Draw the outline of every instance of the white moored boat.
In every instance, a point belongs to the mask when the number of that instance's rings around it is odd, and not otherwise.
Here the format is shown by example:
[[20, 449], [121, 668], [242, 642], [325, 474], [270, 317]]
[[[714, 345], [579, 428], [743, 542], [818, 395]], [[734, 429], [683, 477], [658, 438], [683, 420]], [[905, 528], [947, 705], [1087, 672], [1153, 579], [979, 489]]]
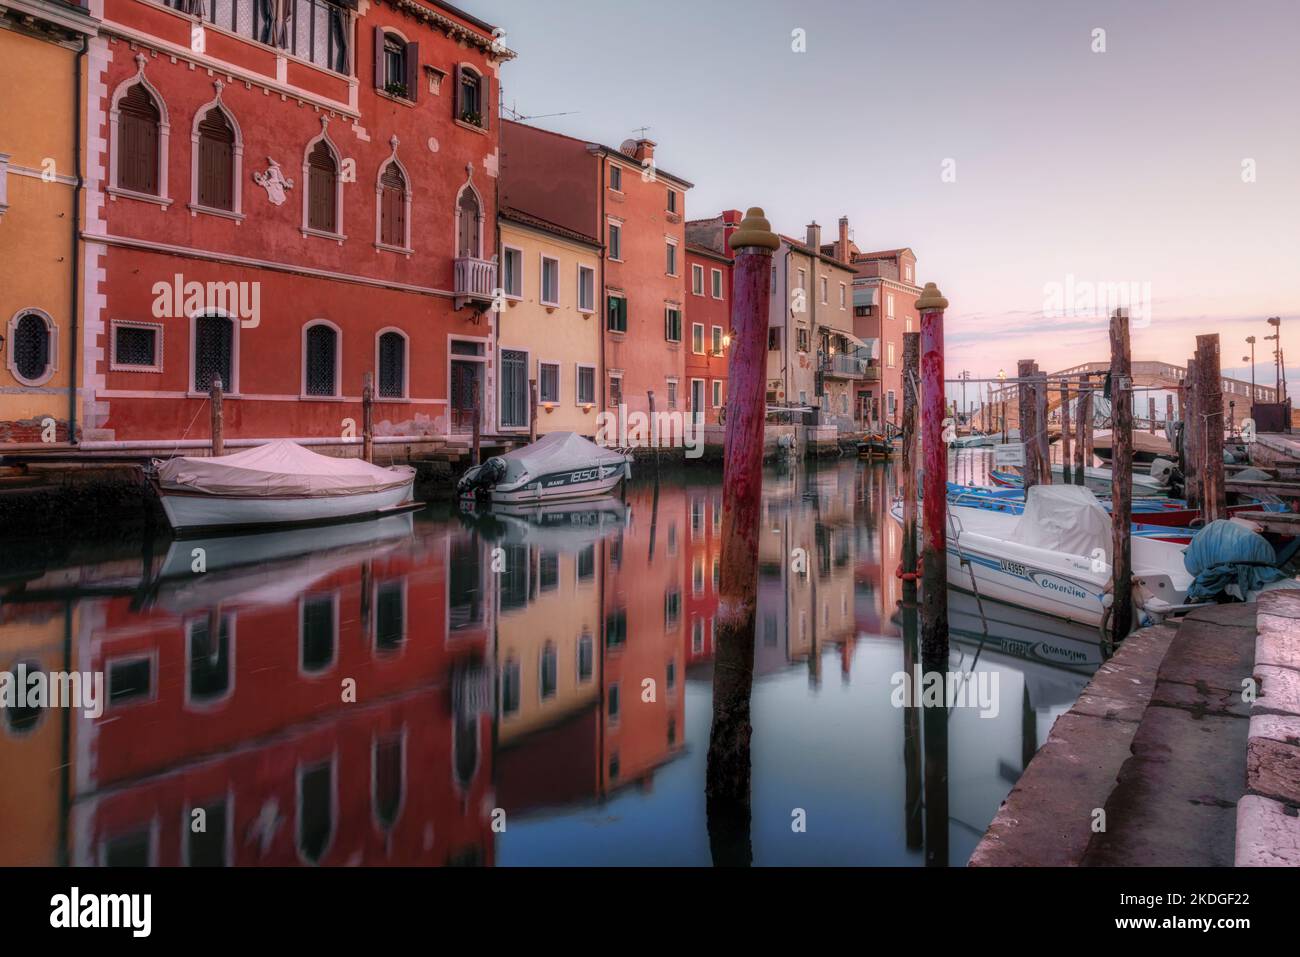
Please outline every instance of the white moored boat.
[[547, 435], [527, 447], [493, 458], [468, 470], [458, 483], [457, 490], [462, 496], [483, 499], [495, 504], [528, 504], [540, 502], [564, 502], [598, 497], [612, 492], [625, 477], [630, 477], [630, 458], [624, 453], [602, 447], [572, 432], [555, 432]]
[[[1015, 515], [974, 507], [948, 506], [949, 526], [947, 533], [948, 584], [953, 587], [1059, 618], [1099, 626], [1110, 603], [1111, 574], [1111, 519], [1090, 490], [1077, 486], [1040, 486], [1030, 488], [1023, 514]], [[1193, 579], [1183, 565], [1183, 545], [1154, 539], [1131, 538], [1135, 609], [1138, 626], [1156, 621], [1173, 606], [1181, 605]], [[891, 513], [901, 523], [903, 506], [896, 504]]]
[[178, 457], [156, 464], [155, 484], [170, 523], [175, 530], [192, 532], [199, 529], [242, 529], [348, 521], [392, 513], [394, 509], [411, 504], [415, 470], [409, 466], [380, 467], [355, 458], [340, 458], [322, 455], [289, 441], [279, 440], [230, 455], [215, 457]]

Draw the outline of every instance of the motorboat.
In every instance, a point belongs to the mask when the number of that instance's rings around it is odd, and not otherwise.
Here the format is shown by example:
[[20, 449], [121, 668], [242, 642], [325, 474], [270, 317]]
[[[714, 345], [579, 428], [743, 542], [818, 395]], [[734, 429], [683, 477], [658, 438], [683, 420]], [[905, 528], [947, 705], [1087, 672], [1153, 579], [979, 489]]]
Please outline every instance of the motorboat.
[[[1166, 496], [1171, 492], [1169, 486], [1150, 476], [1132, 474], [1132, 493], [1135, 497]], [[1085, 485], [1093, 491], [1108, 494], [1112, 489], [1112, 471], [1107, 468], [1085, 467]], [[1023, 479], [1020, 474], [1003, 470], [992, 469], [989, 474], [992, 481], [996, 484], [1016, 488], [1023, 487]], [[1065, 484], [1064, 469], [1060, 464], [1052, 464], [1053, 483]]]
[[991, 447], [1000, 443], [1000, 434], [988, 434], [974, 429], [969, 434], [955, 438], [948, 444], [953, 448], [974, 448]]
[[[975, 486], [964, 486], [948, 482], [948, 500], [950, 504], [982, 508], [1014, 514], [1021, 514], [1025, 506], [1023, 493], [1020, 489], [1008, 488], [997, 488], [993, 489]], [[1131, 524], [1131, 534], [1136, 537], [1152, 537], [1184, 545], [1189, 543], [1196, 529], [1159, 524], [1148, 524], [1134, 520]], [[1135, 517], [1141, 517], [1144, 513], [1138, 512]]]
[[416, 470], [409, 466], [378, 467], [361, 459], [322, 455], [289, 440], [278, 440], [228, 455], [204, 457], [181, 456], [152, 462], [151, 478], [173, 530], [186, 533], [216, 529], [228, 531], [343, 522], [392, 514], [417, 506], [411, 499]]
[[[1089, 490], [1078, 486], [1032, 486], [1021, 514], [973, 506], [948, 505], [947, 568], [949, 586], [1070, 621], [1100, 626], [1111, 603], [1111, 518]], [[1183, 602], [1193, 579], [1183, 564], [1184, 546], [1154, 538], [1131, 538], [1135, 624], [1142, 626], [1154, 623]], [[890, 513], [902, 523], [902, 504], [897, 502]]]
[[554, 432], [523, 448], [492, 458], [468, 470], [456, 485], [459, 496], [506, 505], [523, 505], [544, 502], [566, 502], [604, 496], [613, 491], [623, 479], [631, 477], [631, 458], [627, 453], [603, 447], [572, 432]]
[[[1177, 455], [1168, 439], [1160, 435], [1134, 430], [1131, 433], [1132, 461], [1136, 463], [1151, 463], [1157, 458], [1176, 459]], [[1092, 448], [1096, 457], [1106, 462], [1110, 462], [1112, 455], [1112, 432], [1107, 429], [1094, 433]]]

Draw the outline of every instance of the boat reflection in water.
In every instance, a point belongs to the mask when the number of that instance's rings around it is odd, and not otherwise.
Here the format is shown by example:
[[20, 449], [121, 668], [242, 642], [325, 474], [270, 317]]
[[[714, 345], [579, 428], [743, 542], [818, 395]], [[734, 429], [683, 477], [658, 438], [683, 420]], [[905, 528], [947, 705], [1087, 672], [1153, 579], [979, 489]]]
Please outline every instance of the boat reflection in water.
[[[2, 709], [0, 728], [0, 864], [177, 865], [710, 864], [703, 785], [710, 716], [711, 664], [720, 567], [721, 475], [698, 471], [637, 479], [623, 497], [568, 506], [467, 512], [448, 505], [370, 523], [151, 546], [127, 542], [103, 555], [30, 569], [12, 555], [0, 583], [0, 669], [103, 672], [109, 700], [98, 718], [74, 709]], [[887, 513], [894, 489], [889, 465], [853, 462], [766, 475], [760, 547], [753, 751], [752, 849], [755, 864], [922, 864], [925, 827], [914, 714], [894, 706], [892, 678], [910, 661], [898, 625], [900, 531]], [[941, 857], [962, 864], [1056, 716], [1068, 708], [1100, 658], [1095, 638], [1003, 608], [981, 615], [953, 594], [953, 669], [996, 669], [1000, 691], [996, 718], [957, 708], [947, 715], [948, 765], [948, 826]]]

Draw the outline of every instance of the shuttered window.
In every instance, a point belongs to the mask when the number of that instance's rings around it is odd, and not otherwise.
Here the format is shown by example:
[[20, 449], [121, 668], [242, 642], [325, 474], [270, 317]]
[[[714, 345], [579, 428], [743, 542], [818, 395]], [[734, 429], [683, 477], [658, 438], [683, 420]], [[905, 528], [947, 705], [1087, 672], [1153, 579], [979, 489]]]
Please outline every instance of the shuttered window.
[[379, 396], [386, 398], [400, 398], [404, 396], [405, 384], [406, 339], [398, 332], [387, 332], [380, 336], [378, 364]]
[[233, 390], [233, 321], [222, 316], [200, 316], [195, 321], [194, 348], [194, 389], [198, 392], [209, 392], [215, 378], [220, 377], [224, 390]]
[[380, 241], [386, 245], [405, 248], [407, 244], [406, 237], [406, 179], [395, 162], [390, 162], [385, 169], [381, 182], [381, 231]]
[[484, 129], [488, 128], [487, 111], [489, 87], [488, 79], [470, 68], [457, 66], [455, 117], [461, 121]]
[[322, 324], [317, 324], [308, 328], [306, 333], [305, 354], [306, 369], [305, 376], [305, 394], [315, 396], [333, 396], [337, 394], [336, 369], [337, 345], [337, 333], [332, 327]]
[[159, 193], [159, 144], [160, 112], [152, 97], [142, 84], [136, 83], [119, 102], [118, 141], [117, 146], [118, 176], [117, 187], [153, 195]]
[[41, 316], [29, 313], [20, 318], [14, 328], [12, 348], [14, 368], [20, 378], [30, 381], [37, 380], [45, 376], [51, 361], [51, 339], [49, 327]]
[[198, 165], [198, 203], [209, 208], [234, 211], [234, 153], [235, 139], [233, 127], [223, 110], [219, 107], [213, 107], [199, 124]]
[[333, 152], [325, 141], [318, 141], [308, 157], [308, 228], [330, 233], [337, 233], [337, 166]]
[[506, 427], [525, 427], [528, 423], [527, 353], [521, 351], [503, 350], [501, 354], [501, 424]]

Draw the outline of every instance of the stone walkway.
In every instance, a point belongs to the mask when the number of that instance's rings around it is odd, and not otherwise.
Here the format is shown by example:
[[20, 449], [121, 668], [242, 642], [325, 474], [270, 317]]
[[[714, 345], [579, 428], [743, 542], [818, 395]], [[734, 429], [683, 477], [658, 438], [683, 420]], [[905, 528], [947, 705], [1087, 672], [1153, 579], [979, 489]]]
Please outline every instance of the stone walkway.
[[1181, 621], [1135, 632], [1100, 670], [1070, 711], [1061, 717], [996, 816], [970, 861], [972, 866], [1168, 866], [1300, 865], [1300, 593], [1267, 592], [1258, 605], [1215, 605], [1196, 610]]

